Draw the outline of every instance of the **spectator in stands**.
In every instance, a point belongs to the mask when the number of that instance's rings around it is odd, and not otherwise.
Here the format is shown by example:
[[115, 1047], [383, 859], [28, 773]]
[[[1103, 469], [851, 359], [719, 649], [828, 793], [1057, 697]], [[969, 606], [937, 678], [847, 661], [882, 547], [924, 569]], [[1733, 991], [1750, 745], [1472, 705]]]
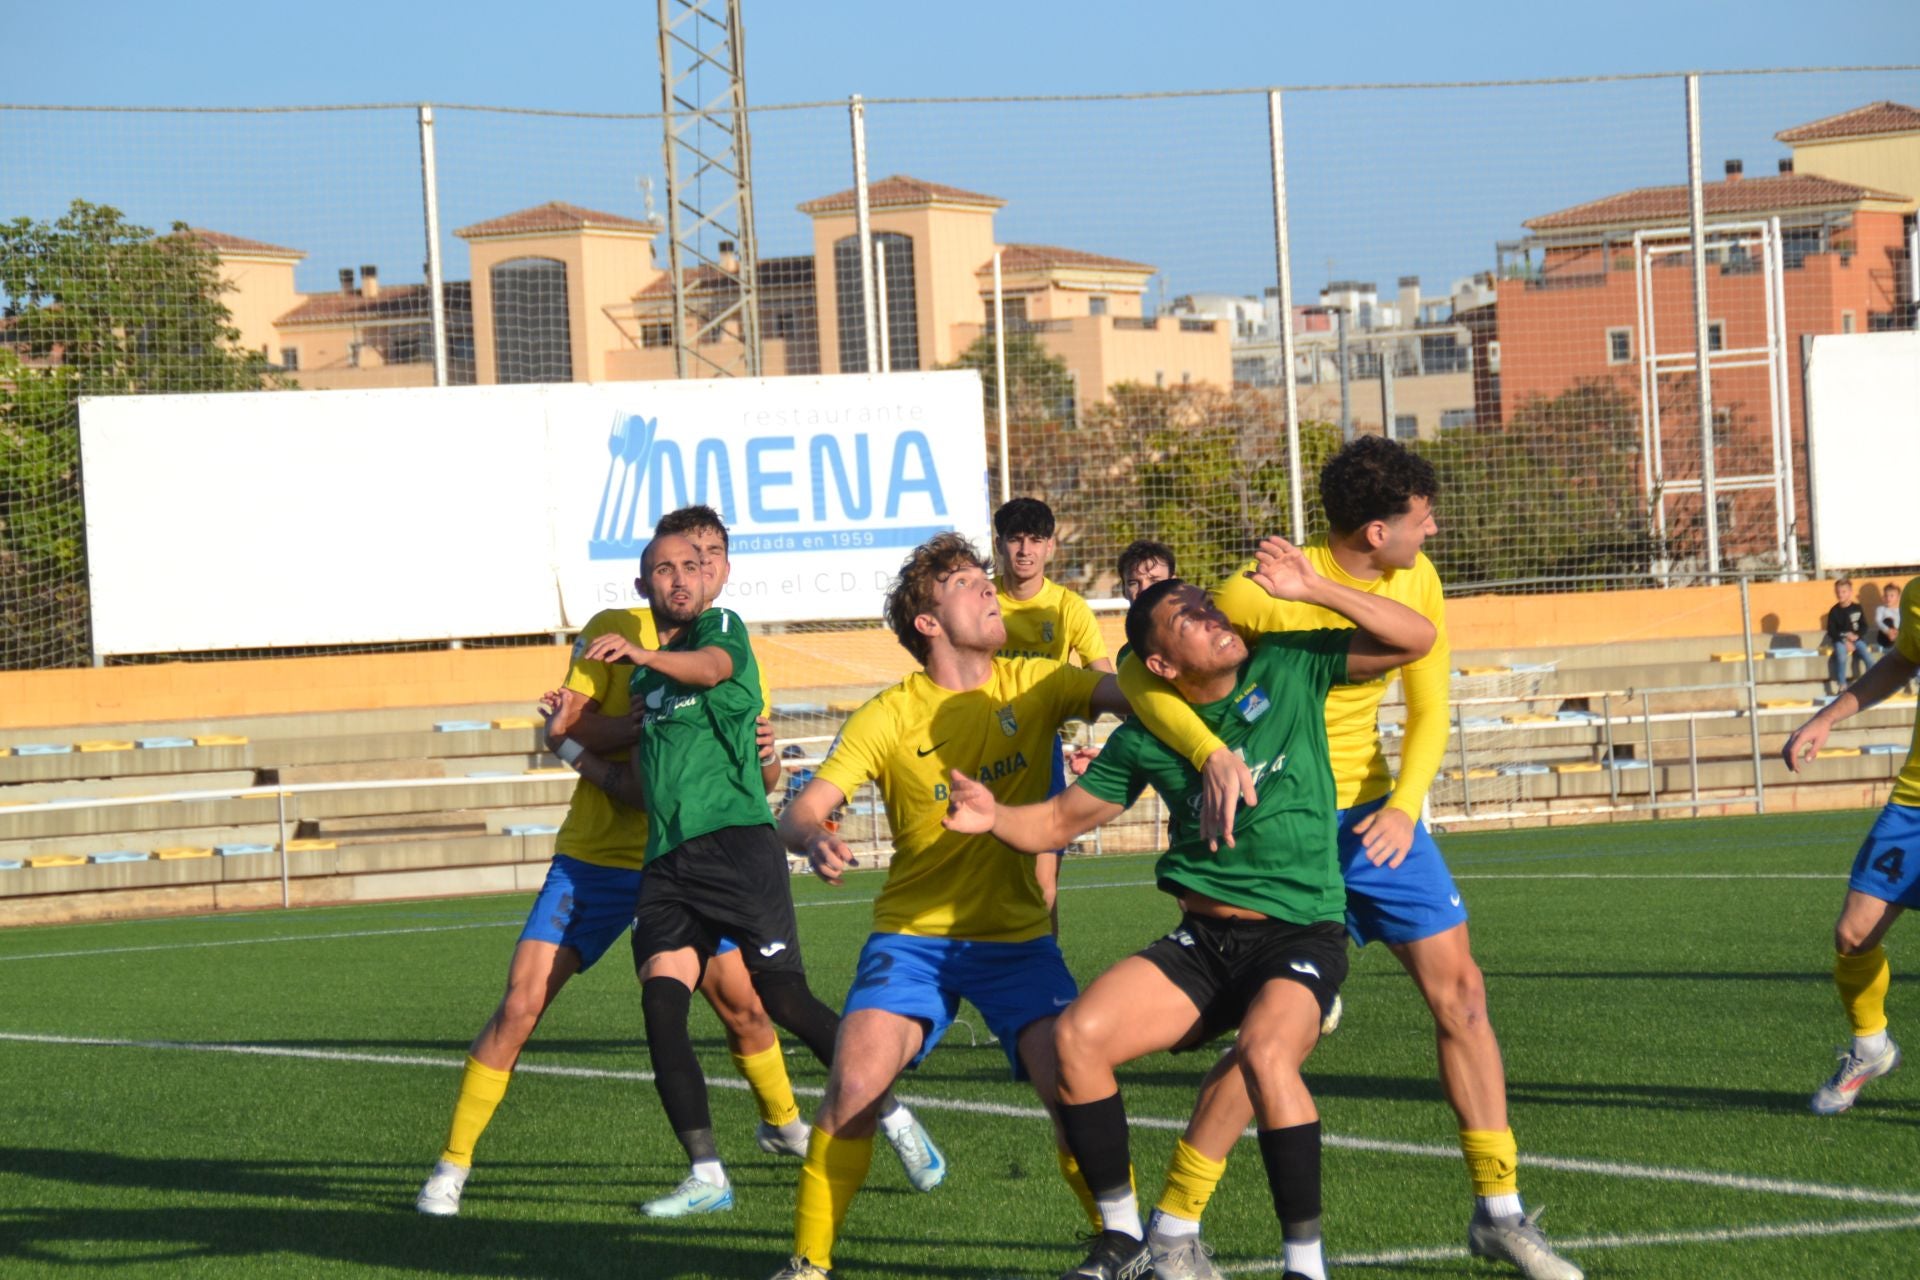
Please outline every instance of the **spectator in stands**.
[[1899, 610], [1900, 588], [1889, 582], [1883, 589], [1883, 603], [1875, 610], [1875, 627], [1872, 639], [1875, 647], [1882, 656], [1896, 645], [1899, 623]]
[[1853, 679], [1864, 673], [1868, 665], [1864, 609], [1854, 598], [1854, 585], [1850, 578], [1842, 577], [1834, 583], [1836, 603], [1829, 611], [1826, 620], [1826, 637], [1831, 647], [1827, 691], [1836, 695], [1847, 681], [1850, 667]]

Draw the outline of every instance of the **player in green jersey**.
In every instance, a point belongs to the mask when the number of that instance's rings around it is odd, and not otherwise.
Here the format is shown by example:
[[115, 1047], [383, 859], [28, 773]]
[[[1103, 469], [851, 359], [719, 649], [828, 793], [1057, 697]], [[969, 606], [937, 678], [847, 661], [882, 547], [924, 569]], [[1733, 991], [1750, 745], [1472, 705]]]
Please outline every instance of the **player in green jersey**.
[[[1135, 721], [1122, 726], [1075, 786], [1042, 804], [999, 808], [985, 788], [956, 774], [947, 824], [957, 831], [987, 831], [1018, 851], [1046, 851], [1118, 816], [1150, 785], [1169, 801], [1169, 846], [1156, 865], [1158, 886], [1178, 900], [1184, 913], [1175, 930], [1105, 973], [1075, 1001], [1056, 1027], [1063, 1132], [1100, 1204], [1105, 1229], [1066, 1280], [1122, 1280], [1146, 1274], [1150, 1256], [1131, 1183], [1127, 1124], [1114, 1069], [1148, 1053], [1192, 1048], [1238, 1026], [1237, 1058], [1257, 1108], [1260, 1144], [1285, 1242], [1287, 1276], [1325, 1280], [1320, 1237], [1320, 1137], [1317, 1111], [1299, 1072], [1346, 972], [1343, 884], [1337, 849], [1336, 800], [1327, 747], [1323, 704], [1332, 685], [1373, 679], [1426, 653], [1436, 635], [1432, 623], [1404, 605], [1323, 579], [1295, 547], [1273, 537], [1262, 544], [1251, 578], [1275, 597], [1323, 606], [1352, 619], [1356, 629], [1271, 633], [1250, 648], [1200, 588], [1171, 578], [1138, 595], [1127, 617], [1128, 641], [1251, 769], [1259, 803], [1241, 811], [1222, 848], [1210, 851], [1200, 826], [1201, 779], [1188, 761]], [[1216, 1276], [1194, 1238], [1193, 1258], [1151, 1256], [1155, 1267]]]

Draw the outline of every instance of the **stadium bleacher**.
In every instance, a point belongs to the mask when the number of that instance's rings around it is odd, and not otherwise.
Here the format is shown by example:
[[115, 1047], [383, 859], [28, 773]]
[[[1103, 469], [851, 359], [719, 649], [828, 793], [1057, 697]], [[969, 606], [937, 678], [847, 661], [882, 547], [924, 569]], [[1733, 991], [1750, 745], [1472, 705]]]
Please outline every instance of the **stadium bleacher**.
[[[278, 715], [191, 723], [95, 725], [64, 740], [47, 728], [0, 733], [0, 913], [21, 923], [279, 904], [283, 802], [288, 901], [315, 903], [472, 892], [527, 891], [537, 887], [570, 795], [569, 775], [541, 746], [536, 719], [519, 704]], [[1722, 638], [1616, 644], [1557, 654], [1523, 650], [1455, 655], [1456, 730], [1432, 797], [1436, 818], [1451, 823], [1594, 821], [1646, 800], [1698, 802], [1701, 812], [1744, 811], [1752, 788], [1753, 734], [1747, 715], [1746, 652]], [[1851, 719], [1836, 732], [1812, 774], [1789, 775], [1778, 757], [1786, 736], [1824, 699], [1825, 657], [1788, 636], [1754, 655], [1762, 776], [1770, 809], [1877, 805], [1903, 762], [1916, 704], [1908, 695]], [[869, 690], [847, 685], [776, 693], [775, 731], [801, 752], [786, 763], [804, 770]], [[867, 858], [888, 852], [884, 813], [874, 797], [860, 795], [845, 808], [842, 832]], [[1090, 848], [1149, 848], [1158, 829], [1157, 811], [1108, 828]], [[1396, 687], [1381, 709], [1389, 759], [1397, 756], [1403, 712]]]

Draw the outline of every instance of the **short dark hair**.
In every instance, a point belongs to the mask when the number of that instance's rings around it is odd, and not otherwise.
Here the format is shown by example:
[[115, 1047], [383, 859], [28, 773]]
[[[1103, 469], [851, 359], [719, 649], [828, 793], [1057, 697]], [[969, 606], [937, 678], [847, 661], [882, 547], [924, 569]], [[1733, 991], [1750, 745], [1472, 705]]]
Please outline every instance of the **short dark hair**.
[[1149, 540], [1136, 540], [1124, 549], [1118, 559], [1118, 575], [1123, 585], [1134, 569], [1142, 564], [1157, 560], [1165, 562], [1170, 576], [1177, 573], [1175, 554], [1170, 546], [1161, 542]]
[[1379, 436], [1361, 436], [1342, 448], [1322, 467], [1319, 480], [1320, 498], [1332, 531], [1349, 534], [1376, 520], [1386, 520], [1408, 512], [1412, 498], [1423, 497], [1431, 501], [1438, 493], [1438, 480], [1431, 464], [1398, 442]]
[[986, 562], [968, 538], [957, 532], [946, 532], [937, 535], [914, 549], [900, 567], [884, 599], [883, 618], [898, 640], [919, 662], [925, 663], [930, 650], [929, 640], [915, 626], [916, 617], [932, 610], [935, 589], [939, 582], [959, 569], [968, 567], [985, 568]]
[[1043, 500], [1027, 497], [1011, 499], [995, 511], [993, 521], [996, 536], [1003, 540], [1023, 535], [1045, 538], [1054, 536], [1056, 526], [1056, 519], [1050, 507]]
[[1124, 629], [1127, 641], [1133, 652], [1143, 660], [1161, 652], [1153, 640], [1152, 615], [1158, 604], [1173, 591], [1188, 584], [1178, 577], [1172, 577], [1152, 584], [1133, 600], [1126, 616]]
[[698, 531], [717, 530], [721, 536], [723, 546], [730, 550], [730, 537], [728, 528], [719, 515], [712, 507], [704, 504], [697, 504], [679, 508], [661, 517], [654, 528], [654, 536], [677, 535], [684, 536]]

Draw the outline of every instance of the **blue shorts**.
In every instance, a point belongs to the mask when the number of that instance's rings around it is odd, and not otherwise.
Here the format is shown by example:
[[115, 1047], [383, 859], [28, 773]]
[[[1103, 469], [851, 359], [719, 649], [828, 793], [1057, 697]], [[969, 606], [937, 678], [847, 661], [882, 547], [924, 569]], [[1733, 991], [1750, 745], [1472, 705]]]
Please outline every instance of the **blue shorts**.
[[962, 998], [971, 1001], [980, 1011], [991, 1033], [1000, 1040], [1016, 1081], [1028, 1078], [1018, 1055], [1017, 1038], [1026, 1027], [1041, 1019], [1058, 1015], [1079, 993], [1053, 936], [1022, 942], [983, 942], [892, 933], [872, 933], [863, 947], [845, 1006], [846, 1016], [862, 1009], [877, 1009], [916, 1019], [926, 1028], [922, 1046], [909, 1065], [917, 1066], [941, 1040], [954, 1021]]
[[1361, 837], [1352, 830], [1359, 822], [1385, 805], [1387, 796], [1339, 811], [1337, 816], [1339, 849], [1347, 895], [1347, 928], [1356, 946], [1378, 941], [1391, 946], [1409, 943], [1440, 934], [1466, 921], [1468, 916], [1444, 859], [1423, 822], [1416, 820], [1411, 848], [1398, 868], [1372, 864], [1365, 855]]
[[1889, 803], [1884, 807], [1855, 858], [1849, 880], [1849, 888], [1871, 897], [1906, 908], [1920, 908], [1920, 808]]
[[[582, 972], [591, 968], [624, 932], [630, 931], [643, 873], [636, 869], [607, 867], [555, 853], [540, 891], [518, 940], [535, 940], [573, 949], [580, 955]], [[737, 949], [734, 943], [723, 938], [715, 954]]]

